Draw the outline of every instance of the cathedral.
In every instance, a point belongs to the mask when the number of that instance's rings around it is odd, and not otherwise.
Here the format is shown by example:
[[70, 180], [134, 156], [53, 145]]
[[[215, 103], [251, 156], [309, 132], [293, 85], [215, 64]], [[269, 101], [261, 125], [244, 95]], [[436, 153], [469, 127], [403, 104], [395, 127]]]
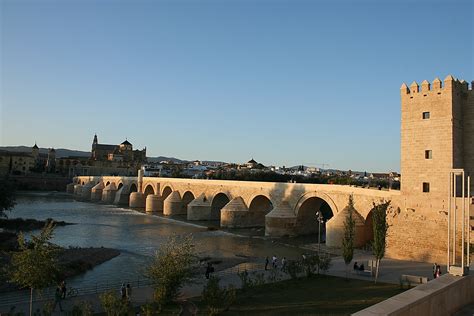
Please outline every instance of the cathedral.
[[131, 163], [141, 163], [146, 162], [146, 147], [142, 150], [133, 150], [133, 145], [127, 140], [118, 145], [100, 144], [99, 145], [97, 135], [95, 135], [93, 140], [91, 154], [91, 159], [94, 161], [103, 161]]

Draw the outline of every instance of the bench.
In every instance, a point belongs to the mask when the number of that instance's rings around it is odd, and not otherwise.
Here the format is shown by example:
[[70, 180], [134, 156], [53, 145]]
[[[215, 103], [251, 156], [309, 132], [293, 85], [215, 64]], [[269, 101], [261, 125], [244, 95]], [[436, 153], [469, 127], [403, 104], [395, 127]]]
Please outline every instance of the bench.
[[414, 285], [424, 284], [428, 282], [428, 278], [426, 277], [419, 276], [407, 275], [403, 274], [402, 276], [401, 274], [400, 281], [400, 282], [402, 289], [404, 285], [407, 285], [408, 288]]
[[377, 263], [376, 260], [370, 260], [366, 262], [364, 262], [364, 269], [363, 271], [359, 270], [355, 270], [355, 272], [359, 275], [369, 276], [373, 276], [375, 275], [376, 267]]

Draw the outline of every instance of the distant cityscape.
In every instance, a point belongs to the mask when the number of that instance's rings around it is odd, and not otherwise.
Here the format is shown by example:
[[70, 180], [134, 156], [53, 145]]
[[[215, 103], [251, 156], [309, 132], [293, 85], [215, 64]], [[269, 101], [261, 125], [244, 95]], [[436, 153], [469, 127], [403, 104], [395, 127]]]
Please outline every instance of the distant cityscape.
[[25, 175], [44, 174], [55, 175], [70, 178], [77, 176], [110, 175], [123, 176], [136, 176], [140, 168], [146, 177], [163, 177], [230, 180], [289, 182], [354, 185], [372, 187], [399, 189], [400, 185], [400, 174], [395, 171], [380, 173], [364, 171], [340, 170], [327, 168], [328, 165], [315, 166], [301, 165], [288, 167], [284, 166], [266, 166], [252, 158], [248, 161], [243, 163], [193, 160], [189, 161], [166, 157], [146, 157], [146, 148], [139, 150], [133, 148], [133, 144], [126, 140], [117, 145], [99, 143], [98, 136], [94, 135], [90, 152], [78, 151], [66, 149], [40, 149], [36, 143], [31, 147], [20, 146], [12, 147], [0, 147], [0, 175]]

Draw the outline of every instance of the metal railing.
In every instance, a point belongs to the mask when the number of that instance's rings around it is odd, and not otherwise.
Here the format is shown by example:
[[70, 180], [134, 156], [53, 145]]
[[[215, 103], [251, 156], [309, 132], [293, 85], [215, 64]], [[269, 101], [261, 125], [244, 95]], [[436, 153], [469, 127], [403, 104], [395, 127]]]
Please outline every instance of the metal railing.
[[[77, 291], [75, 297], [77, 296], [92, 295], [106, 292], [112, 290], [117, 290], [117, 294], [121, 287], [122, 283], [110, 282], [112, 283], [107, 282], [104, 284], [100, 284], [90, 285], [78, 288], [74, 288], [73, 286], [67, 286], [67, 291], [68, 293], [72, 287]], [[22, 291], [17, 291], [6, 293], [0, 293], [0, 306], [10, 306], [25, 303], [29, 303], [30, 295], [30, 290], [24, 290]], [[52, 286], [42, 290], [43, 291], [34, 291], [33, 300], [34, 302], [54, 299], [56, 288], [56, 286]], [[138, 288], [152, 285], [151, 280], [146, 278], [137, 278], [139, 279], [125, 282], [130, 284], [132, 288]]]
[[[119, 293], [122, 283], [114, 282], [108, 282], [101, 284], [98, 283], [78, 288], [71, 286], [67, 286], [67, 293], [72, 288], [76, 289], [74, 297], [78, 296], [95, 295], [106, 292], [111, 290], [115, 290]], [[30, 295], [29, 289], [7, 293], [0, 293], [0, 306], [13, 306], [19, 304], [29, 303]], [[232, 267], [215, 272], [212, 274], [219, 277], [223, 277], [231, 275], [237, 275], [245, 271], [252, 272], [260, 270], [264, 270], [264, 265], [255, 263], [243, 263]], [[55, 295], [56, 286], [52, 286], [42, 290], [43, 291], [34, 291], [33, 302], [53, 300]], [[139, 279], [125, 282], [130, 284], [132, 288], [136, 288], [152, 286], [153, 282], [147, 278], [137, 278]], [[196, 280], [204, 277], [204, 273], [199, 273], [193, 278]], [[198, 270], [203, 270], [202, 267]]]

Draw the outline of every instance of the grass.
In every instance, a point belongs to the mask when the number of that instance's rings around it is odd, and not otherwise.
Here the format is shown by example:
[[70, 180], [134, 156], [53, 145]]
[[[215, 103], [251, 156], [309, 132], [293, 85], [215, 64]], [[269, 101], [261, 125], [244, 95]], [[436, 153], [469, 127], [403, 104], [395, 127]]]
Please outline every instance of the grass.
[[[373, 282], [353, 279], [347, 280], [343, 278], [322, 275], [304, 279], [289, 280], [268, 284], [242, 291], [238, 291], [236, 300], [223, 315], [348, 315], [403, 292], [398, 285], [380, 283], [376, 284]], [[205, 307], [198, 303], [202, 315], [206, 315]]]

